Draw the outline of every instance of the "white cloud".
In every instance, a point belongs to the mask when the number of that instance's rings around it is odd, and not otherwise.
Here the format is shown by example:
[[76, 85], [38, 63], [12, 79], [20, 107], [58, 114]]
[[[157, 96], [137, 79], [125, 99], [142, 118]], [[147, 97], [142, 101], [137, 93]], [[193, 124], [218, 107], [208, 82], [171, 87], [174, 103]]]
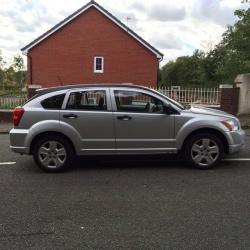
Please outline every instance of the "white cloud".
[[162, 22], [173, 21], [179, 21], [184, 19], [186, 14], [186, 11], [184, 7], [182, 6], [173, 6], [169, 4], [165, 4], [157, 3], [157, 4], [148, 9], [148, 17], [153, 20], [157, 20]]
[[176, 49], [174, 50], [182, 49], [183, 45], [183, 41], [173, 33], [166, 33], [158, 35], [154, 34], [151, 40], [154, 45], [154, 46], [161, 50], [162, 49]]
[[[234, 7], [230, 5], [226, 5], [224, 1], [218, 0], [212, 0], [214, 1], [208, 0], [197, 0], [193, 12], [194, 17], [198, 18], [198, 19], [216, 23], [216, 24], [224, 26], [231, 23], [236, 20], [234, 13], [235, 7]], [[238, 8], [239, 6], [241, 4], [238, 4]]]
[[[231, 24], [235, 21], [234, 10], [242, 6], [239, 0], [177, 0], [173, 1], [167, 0], [146, 0], [148, 1], [132, 0], [121, 1], [113, 0], [95, 0], [101, 5], [120, 19], [123, 23], [127, 24], [127, 17], [129, 17], [129, 27], [158, 49], [165, 54], [164, 63], [168, 60], [174, 59], [179, 56], [191, 54], [194, 49], [207, 49], [205, 44], [214, 44], [220, 41], [222, 33], [225, 31], [227, 24]], [[1, 0], [0, 19], [0, 48], [4, 56], [10, 57], [14, 54], [20, 53], [20, 49], [27, 44], [49, 29], [58, 22], [88, 2], [87, 0], [73, 0], [69, 1], [53, 0]]]

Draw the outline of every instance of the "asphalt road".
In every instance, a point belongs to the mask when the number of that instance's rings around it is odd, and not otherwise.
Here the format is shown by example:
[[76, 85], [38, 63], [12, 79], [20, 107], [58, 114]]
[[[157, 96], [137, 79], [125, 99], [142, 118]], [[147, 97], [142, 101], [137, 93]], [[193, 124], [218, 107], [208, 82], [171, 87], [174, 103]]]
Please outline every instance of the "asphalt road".
[[[21, 156], [11, 153], [8, 148], [8, 135], [0, 135], [0, 162], [17, 162], [12, 165], [0, 165], [0, 249], [172, 249], [250, 249], [250, 161], [230, 161], [222, 162], [218, 168], [206, 171], [196, 170], [188, 167], [186, 163], [178, 161], [162, 161], [158, 157], [150, 158], [125, 158], [112, 160], [107, 158], [103, 161], [93, 158], [86, 160], [81, 159], [67, 173], [57, 174], [50, 174], [44, 173], [37, 168], [29, 156]], [[247, 148], [239, 155], [232, 158], [250, 158], [250, 137], [248, 137]]]

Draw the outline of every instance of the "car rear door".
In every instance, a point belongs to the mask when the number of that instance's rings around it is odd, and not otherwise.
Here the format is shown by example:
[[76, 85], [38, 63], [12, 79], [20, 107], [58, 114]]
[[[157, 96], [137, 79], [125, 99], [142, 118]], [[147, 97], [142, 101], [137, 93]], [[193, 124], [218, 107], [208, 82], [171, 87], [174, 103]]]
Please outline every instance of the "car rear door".
[[147, 90], [132, 88], [111, 88], [111, 95], [112, 105], [114, 112], [114, 117], [116, 140], [116, 148], [118, 153], [163, 153], [175, 151], [174, 124], [174, 116], [168, 115], [164, 110], [164, 102], [161, 98]]
[[109, 89], [107, 88], [86, 88], [80, 90], [76, 89], [68, 92], [66, 98], [63, 108], [60, 113], [60, 120], [61, 124], [67, 126], [61, 126], [65, 128], [64, 129], [76, 131], [79, 135], [80, 139], [79, 147], [78, 151], [82, 154], [94, 154], [111, 153], [115, 153], [115, 144], [114, 129], [113, 116], [111, 108]]

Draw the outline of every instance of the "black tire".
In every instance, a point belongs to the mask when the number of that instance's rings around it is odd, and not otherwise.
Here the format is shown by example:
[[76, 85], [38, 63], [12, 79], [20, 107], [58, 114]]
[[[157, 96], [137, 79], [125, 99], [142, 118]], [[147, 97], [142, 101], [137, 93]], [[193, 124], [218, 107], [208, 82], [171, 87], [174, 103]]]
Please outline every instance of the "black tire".
[[[62, 136], [58, 135], [45, 135], [45, 136], [38, 138], [36, 142], [34, 144], [33, 153], [32, 151], [34, 160], [38, 167], [47, 172], [54, 173], [61, 172], [65, 170], [73, 160], [75, 155], [71, 144], [68, 139]], [[54, 145], [55, 143], [56, 147], [56, 148], [54, 152], [50, 152], [46, 151], [45, 156], [39, 150], [44, 150], [46, 147], [46, 150], [50, 150], [50, 143]], [[41, 161], [45, 159], [45, 157], [49, 158], [51, 158], [47, 160], [50, 161], [48, 165], [44, 162]], [[63, 155], [59, 155], [59, 153], [62, 154], [65, 150], [65, 158]], [[47, 157], [46, 154], [51, 154]], [[56, 166], [56, 163], [58, 163], [58, 166]], [[53, 156], [50, 155], [53, 154]], [[55, 166], [52, 165], [54, 164]]]
[[[193, 166], [199, 169], [210, 169], [214, 167], [220, 162], [222, 158], [224, 153], [224, 149], [223, 144], [220, 138], [217, 136], [213, 134], [209, 133], [201, 133], [193, 136], [189, 139], [188, 140], [185, 146], [184, 152], [185, 154], [185, 159]], [[209, 146], [205, 147], [204, 148], [203, 144], [208, 144], [209, 141]], [[218, 151], [218, 153], [210, 153], [214, 151]], [[200, 159], [202, 159], [200, 163], [198, 163]], [[199, 146], [199, 149], [196, 148]], [[207, 141], [202, 141], [205, 140]]]

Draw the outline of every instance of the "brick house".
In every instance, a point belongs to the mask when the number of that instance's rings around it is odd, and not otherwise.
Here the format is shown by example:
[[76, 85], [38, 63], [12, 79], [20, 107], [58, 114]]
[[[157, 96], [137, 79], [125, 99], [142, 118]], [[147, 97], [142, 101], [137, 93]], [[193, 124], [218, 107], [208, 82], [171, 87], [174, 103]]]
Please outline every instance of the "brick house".
[[29, 44], [22, 49], [23, 54], [27, 55], [28, 77], [28, 85], [39, 85], [46, 87], [70, 84], [101, 83], [120, 83], [129, 82], [146, 86], [157, 86], [159, 63], [164, 55], [157, 50], [130, 29], [96, 2], [91, 1]]

